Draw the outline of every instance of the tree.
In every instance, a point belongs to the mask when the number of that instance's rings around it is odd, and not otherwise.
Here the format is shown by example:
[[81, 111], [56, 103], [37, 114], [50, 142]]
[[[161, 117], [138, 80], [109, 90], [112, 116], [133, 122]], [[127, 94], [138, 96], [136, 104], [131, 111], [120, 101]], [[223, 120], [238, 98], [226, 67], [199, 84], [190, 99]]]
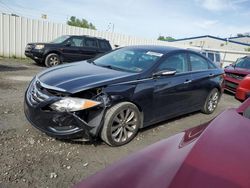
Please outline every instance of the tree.
[[239, 33], [238, 32], [237, 37], [244, 37], [244, 34]]
[[81, 19], [81, 20], [75, 17], [76, 16], [71, 16], [69, 20], [67, 22], [68, 25], [73, 26], [79, 27], [92, 29], [96, 30], [96, 27], [90, 22], [89, 22], [85, 19]]
[[170, 36], [165, 36], [167, 37], [161, 36], [159, 36], [157, 40], [166, 41], [170, 42], [175, 40], [176, 39]]
[[237, 36], [238, 37], [245, 37], [250, 36], [250, 33], [248, 32], [247, 32], [243, 34], [242, 33], [238, 33]]

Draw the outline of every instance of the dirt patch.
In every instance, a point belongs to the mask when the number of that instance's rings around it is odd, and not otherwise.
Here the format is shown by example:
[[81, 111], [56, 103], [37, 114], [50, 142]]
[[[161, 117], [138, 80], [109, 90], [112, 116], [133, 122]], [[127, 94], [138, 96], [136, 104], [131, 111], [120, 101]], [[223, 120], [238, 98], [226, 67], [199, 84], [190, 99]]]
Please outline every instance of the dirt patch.
[[[233, 96], [224, 94], [215, 113], [211, 115], [205, 115], [199, 112], [191, 114], [155, 125], [141, 131], [132, 142], [122, 147], [114, 148], [100, 142], [91, 143], [77, 142], [66, 142], [53, 139], [42, 133], [31, 126], [24, 116], [23, 111], [23, 101], [24, 93], [29, 82], [27, 78], [31, 78], [37, 73], [45, 69], [44, 67], [40, 67], [30, 62], [13, 59], [0, 59], [0, 65], [15, 67], [15, 71], [10, 70], [0, 71], [0, 76], [1, 80], [0, 85], [0, 187], [30, 187], [34, 188], [39, 187], [68, 187], [76, 183], [82, 179], [94, 173], [108, 165], [122, 158], [151, 144], [187, 129], [210, 120], [225, 109], [231, 107], [235, 107], [240, 104]], [[18, 69], [24, 65], [27, 69]], [[17, 79], [11, 79], [9, 78], [22, 78], [21, 81]]]

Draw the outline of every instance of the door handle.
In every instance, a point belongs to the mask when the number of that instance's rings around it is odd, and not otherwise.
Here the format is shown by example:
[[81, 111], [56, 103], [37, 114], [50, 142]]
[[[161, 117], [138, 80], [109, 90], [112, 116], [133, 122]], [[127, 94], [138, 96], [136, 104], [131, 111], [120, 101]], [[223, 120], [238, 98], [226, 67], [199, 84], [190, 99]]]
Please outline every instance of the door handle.
[[211, 73], [210, 75], [209, 73], [209, 77], [213, 77], [215, 75]]
[[191, 80], [187, 80], [183, 83], [186, 84], [191, 83], [193, 81]]

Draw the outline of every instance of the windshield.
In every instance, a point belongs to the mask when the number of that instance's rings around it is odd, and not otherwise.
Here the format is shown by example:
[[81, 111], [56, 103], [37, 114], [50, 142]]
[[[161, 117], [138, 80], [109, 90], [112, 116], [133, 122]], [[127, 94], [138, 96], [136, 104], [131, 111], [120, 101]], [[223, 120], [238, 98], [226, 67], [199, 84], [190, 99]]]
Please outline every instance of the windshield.
[[250, 58], [241, 58], [237, 60], [235, 64], [235, 67], [239, 68], [250, 69]]
[[107, 67], [108, 68], [131, 72], [141, 72], [146, 70], [153, 66], [154, 64], [163, 54], [160, 53], [142, 49], [132, 49], [122, 48], [109, 53], [96, 59], [95, 59], [94, 63], [99, 66]]
[[63, 42], [69, 38], [71, 36], [62, 35], [64, 36], [61, 36], [57, 38], [50, 42], [53, 43], [58, 44]]

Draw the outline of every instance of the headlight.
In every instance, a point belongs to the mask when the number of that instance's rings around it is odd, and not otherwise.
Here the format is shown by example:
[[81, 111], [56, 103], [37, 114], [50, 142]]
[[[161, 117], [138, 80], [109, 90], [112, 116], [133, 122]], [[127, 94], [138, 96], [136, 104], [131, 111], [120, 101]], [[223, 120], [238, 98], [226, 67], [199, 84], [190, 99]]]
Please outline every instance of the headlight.
[[101, 102], [85, 99], [75, 98], [70, 97], [66, 97], [50, 105], [50, 109], [51, 108], [56, 111], [63, 112], [70, 112], [82, 110], [86, 109], [99, 105]]
[[43, 49], [44, 47], [44, 45], [35, 45], [35, 49]]

